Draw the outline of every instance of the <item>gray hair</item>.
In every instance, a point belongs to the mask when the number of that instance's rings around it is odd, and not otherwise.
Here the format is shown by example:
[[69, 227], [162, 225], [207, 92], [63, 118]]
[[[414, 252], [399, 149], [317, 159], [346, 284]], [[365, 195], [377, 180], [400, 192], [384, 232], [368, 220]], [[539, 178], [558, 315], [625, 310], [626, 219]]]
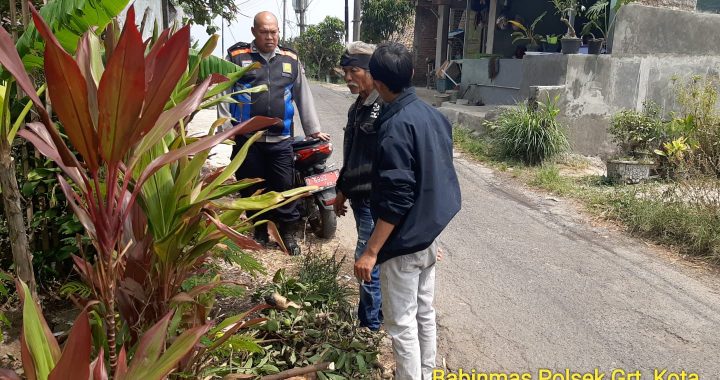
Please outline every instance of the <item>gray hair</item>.
[[376, 49], [376, 45], [367, 43], [360, 41], [352, 41], [347, 46], [347, 50], [349, 54], [354, 55], [372, 55]]

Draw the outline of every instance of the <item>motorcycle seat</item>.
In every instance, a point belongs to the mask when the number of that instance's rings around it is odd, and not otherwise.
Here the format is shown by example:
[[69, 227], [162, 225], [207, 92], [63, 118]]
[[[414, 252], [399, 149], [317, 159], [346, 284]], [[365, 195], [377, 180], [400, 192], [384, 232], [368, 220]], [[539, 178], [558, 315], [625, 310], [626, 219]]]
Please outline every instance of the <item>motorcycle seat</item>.
[[312, 139], [306, 140], [299, 138], [295, 138], [292, 143], [292, 146], [294, 150], [310, 147], [319, 143], [322, 140], [316, 139]]

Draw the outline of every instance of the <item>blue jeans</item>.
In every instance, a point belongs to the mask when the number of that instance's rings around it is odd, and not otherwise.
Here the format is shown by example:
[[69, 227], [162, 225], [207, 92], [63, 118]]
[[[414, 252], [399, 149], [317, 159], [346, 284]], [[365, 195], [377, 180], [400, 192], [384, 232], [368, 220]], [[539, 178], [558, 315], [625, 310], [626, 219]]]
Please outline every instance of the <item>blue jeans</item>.
[[[382, 309], [382, 302], [380, 286], [380, 267], [376, 265], [373, 270], [371, 275], [372, 281], [361, 283], [359, 291], [359, 301], [358, 314], [360, 325], [375, 331], [379, 329], [383, 321]], [[358, 237], [355, 254], [355, 260], [358, 260], [364, 251], [368, 241], [374, 229], [374, 223], [369, 206], [369, 201], [365, 200], [355, 201], [351, 200], [350, 204], [353, 211], [356, 222], [356, 226]]]

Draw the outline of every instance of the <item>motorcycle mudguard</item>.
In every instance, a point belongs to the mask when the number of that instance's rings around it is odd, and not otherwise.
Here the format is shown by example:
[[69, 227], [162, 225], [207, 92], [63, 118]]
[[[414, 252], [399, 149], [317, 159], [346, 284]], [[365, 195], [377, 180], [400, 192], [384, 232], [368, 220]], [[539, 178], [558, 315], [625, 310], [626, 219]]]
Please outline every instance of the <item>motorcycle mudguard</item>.
[[319, 206], [325, 209], [333, 209], [333, 205], [336, 197], [336, 191], [335, 187], [330, 187], [314, 194], [314, 196], [318, 201]]

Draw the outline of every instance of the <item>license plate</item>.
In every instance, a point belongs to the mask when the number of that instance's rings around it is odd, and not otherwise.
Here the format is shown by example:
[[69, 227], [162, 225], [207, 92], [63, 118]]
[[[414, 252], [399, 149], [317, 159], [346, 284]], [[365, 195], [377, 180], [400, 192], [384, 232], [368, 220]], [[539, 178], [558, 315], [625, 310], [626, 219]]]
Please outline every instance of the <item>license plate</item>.
[[306, 185], [311, 186], [317, 186], [321, 188], [330, 187], [335, 185], [339, 176], [339, 170], [332, 171], [310, 176], [305, 178]]

